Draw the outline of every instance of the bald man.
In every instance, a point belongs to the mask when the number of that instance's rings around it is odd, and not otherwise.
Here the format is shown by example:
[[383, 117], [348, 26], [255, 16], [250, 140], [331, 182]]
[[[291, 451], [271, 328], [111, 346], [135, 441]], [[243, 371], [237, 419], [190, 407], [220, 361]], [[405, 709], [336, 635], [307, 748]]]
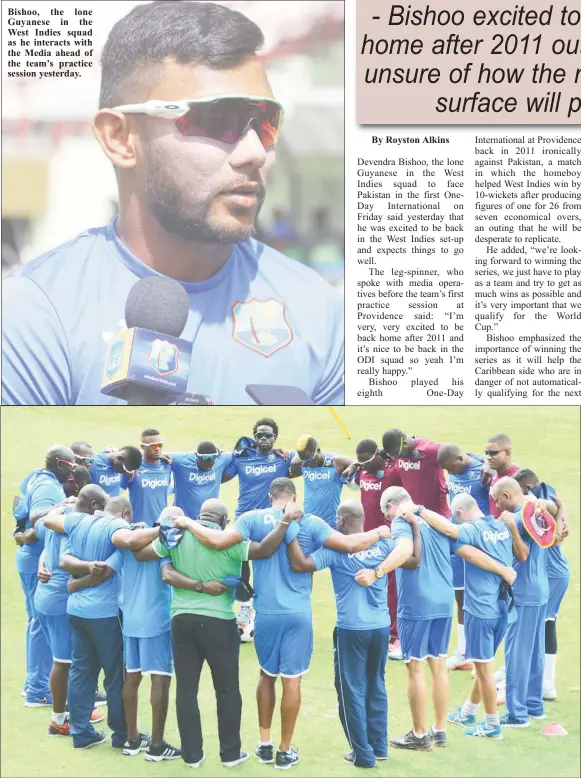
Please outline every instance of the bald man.
[[[548, 549], [539, 546], [528, 533], [522, 521], [522, 509], [530, 498], [524, 495], [518, 482], [513, 477], [502, 477], [491, 487], [491, 496], [503, 521], [511, 532], [517, 578], [513, 588], [515, 608], [510, 612], [505, 644], [506, 686], [506, 712], [500, 719], [501, 726], [521, 728], [530, 726], [530, 719], [546, 719], [542, 695], [545, 649], [545, 621], [549, 592], [547, 569]], [[556, 541], [561, 539], [563, 506], [558, 497], [554, 497], [556, 502], [543, 502], [543, 507], [554, 516], [557, 524]]]
[[16, 556], [16, 566], [24, 594], [27, 614], [25, 659], [26, 657], [26, 678], [24, 688], [26, 694], [25, 707], [51, 706], [52, 701], [49, 685], [49, 678], [53, 662], [50, 648], [34, 609], [34, 598], [38, 580], [37, 574], [40, 556], [44, 547], [44, 540], [37, 539], [32, 543], [22, 543], [21, 532], [33, 527], [38, 519], [44, 516], [56, 505], [65, 500], [63, 485], [71, 478], [75, 463], [75, 455], [71, 449], [62, 445], [54, 445], [47, 451], [44, 467], [31, 472], [20, 484], [20, 495], [14, 498], [13, 513], [16, 523], [15, 540], [18, 546]]
[[[387, 576], [380, 577], [367, 589], [357, 584], [355, 577], [361, 569], [375, 569], [379, 562], [389, 555], [396, 544], [390, 539], [379, 539], [365, 551], [347, 554], [330, 548], [321, 547], [306, 558], [296, 537], [287, 547], [293, 571], [299, 573], [310, 573], [330, 568], [337, 606], [337, 620], [333, 635], [335, 663], [335, 686], [338, 697], [340, 719], [351, 750], [344, 755], [344, 760], [359, 767], [368, 768], [376, 766], [376, 760], [387, 760], [387, 713], [388, 703], [385, 679], [389, 637], [390, 618], [387, 602]], [[345, 536], [363, 533], [364, 511], [360, 501], [348, 500], [339, 505], [336, 517], [337, 529]], [[421, 539], [417, 533], [413, 551], [414, 559], [419, 563], [421, 552]]]

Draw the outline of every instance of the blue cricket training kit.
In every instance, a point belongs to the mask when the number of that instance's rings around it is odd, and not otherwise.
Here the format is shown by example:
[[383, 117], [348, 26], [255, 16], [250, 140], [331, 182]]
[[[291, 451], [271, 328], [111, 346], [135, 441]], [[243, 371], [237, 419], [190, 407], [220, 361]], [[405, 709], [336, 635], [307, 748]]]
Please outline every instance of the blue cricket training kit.
[[43, 518], [35, 522], [35, 532], [44, 543], [45, 549], [45, 558], [44, 565], [51, 573], [50, 579], [46, 582], [39, 582], [36, 589], [34, 600], [35, 610], [52, 653], [53, 661], [64, 663], [71, 663], [71, 633], [69, 621], [67, 614], [67, 602], [69, 594], [67, 586], [69, 574], [60, 568], [60, 555], [68, 552], [68, 542], [66, 536], [45, 527]]
[[548, 550], [540, 547], [530, 536], [524, 527], [521, 517], [522, 507], [514, 510], [517, 527], [521, 537], [529, 548], [529, 556], [524, 563], [513, 562], [518, 575], [513, 587], [515, 607], [509, 614], [505, 645], [506, 683], [506, 706], [508, 714], [524, 724], [531, 715], [539, 716], [544, 714], [544, 704], [542, 698], [542, 689], [545, 654], [545, 623], [549, 591], [547, 572]]
[[[396, 569], [398, 600], [397, 616], [399, 637], [404, 661], [424, 660], [430, 657], [437, 658], [447, 654], [452, 622], [454, 595], [450, 557], [452, 549], [450, 539], [430, 527], [424, 520], [418, 519], [422, 541], [422, 558], [420, 566], [414, 570]], [[391, 531], [393, 539], [407, 538], [413, 541], [413, 532], [411, 526], [399, 516], [392, 523]]]
[[114, 470], [110, 462], [108, 453], [101, 452], [96, 454], [89, 470], [91, 481], [99, 486], [111, 497], [115, 497], [121, 495], [121, 483], [122, 475]]
[[327, 452], [322, 466], [314, 467], [303, 465], [302, 472], [304, 483], [304, 506], [305, 512], [320, 517], [335, 530], [337, 529], [336, 520], [336, 514], [341, 498], [341, 494], [344, 482], [340, 474], [336, 471], [334, 462], [336, 454]]
[[[256, 612], [254, 641], [260, 667], [267, 674], [273, 676], [280, 674], [287, 677], [294, 677], [304, 674], [309, 668], [313, 645], [311, 598], [312, 575], [308, 573], [293, 573], [284, 542], [273, 555], [268, 559], [253, 561], [254, 608]], [[333, 530], [321, 519], [305, 514], [299, 523], [292, 522], [287, 530], [285, 542], [297, 537], [305, 555], [310, 555], [325, 542]], [[282, 510], [277, 508], [246, 512], [236, 521], [235, 526], [244, 539], [259, 542], [275, 528], [282, 518]]]
[[[192, 344], [191, 368], [187, 391], [209, 396], [216, 404], [254, 404], [244, 388], [248, 383], [288, 385], [300, 388], [317, 404], [343, 404], [344, 338], [343, 297], [312, 270], [252, 238], [233, 245], [229, 259], [213, 277], [201, 283], [181, 283], [190, 300], [189, 317], [181, 337]], [[3, 282], [3, 340], [2, 403], [12, 405], [77, 405], [124, 404], [123, 400], [102, 394], [100, 390], [108, 342], [124, 327], [125, 305], [130, 290], [140, 278], [160, 275], [136, 258], [117, 237], [114, 220], [105, 226], [90, 229], [68, 242], [19, 267], [16, 274]], [[315, 317], [305, 317], [304, 310], [318, 311]]]
[[90, 721], [100, 668], [104, 669], [104, 687], [107, 694], [108, 724], [113, 731], [112, 746], [122, 747], [127, 737], [122, 697], [123, 675], [123, 644], [118, 605], [118, 572], [122, 566], [122, 559], [111, 539], [115, 532], [128, 529], [129, 525], [122, 519], [97, 512], [93, 515], [72, 513], [64, 517], [64, 530], [68, 537], [70, 553], [83, 561], [103, 561], [117, 572], [111, 578], [93, 587], [84, 588], [69, 595], [67, 606], [72, 633], [72, 661], [68, 686], [68, 703], [70, 719], [70, 730], [75, 748], [83, 747], [96, 738], [96, 731]]
[[[34, 602], [38, 581], [37, 573], [39, 559], [44, 547], [44, 540], [39, 539], [35, 543], [18, 546], [16, 554], [16, 564], [25, 598], [27, 621], [25, 642], [26, 650], [26, 674], [25, 687], [28, 702], [50, 696], [49, 676], [52, 668], [52, 652], [41, 622], [37, 615]], [[17, 520], [25, 520], [23, 529], [29, 529], [31, 525], [29, 517], [42, 510], [50, 509], [65, 499], [65, 495], [62, 486], [54, 474], [44, 469], [39, 469], [30, 473], [20, 484], [21, 495], [14, 511], [14, 515]]]
[[162, 460], [154, 464], [144, 461], [131, 480], [124, 473], [121, 479], [121, 490], [127, 489], [133, 513], [133, 521], [136, 523], [145, 522], [150, 528], [167, 506], [171, 475], [171, 466]]
[[287, 460], [276, 454], [261, 455], [255, 450], [250, 449], [247, 456], [234, 456], [231, 463], [225, 468], [225, 472], [232, 476], [238, 476], [239, 486], [239, 495], [235, 515], [236, 519], [246, 512], [258, 509], [266, 509], [270, 507], [269, 491], [273, 480], [279, 477], [288, 477], [291, 465], [291, 459]]
[[[467, 562], [464, 602], [464, 609], [466, 644], [466, 661], [486, 662], [492, 661], [507, 629], [508, 601], [500, 598], [502, 579], [495, 574], [484, 570]], [[489, 515], [471, 522], [461, 523], [458, 539], [453, 548], [458, 549], [467, 544], [479, 549], [504, 566], [512, 567], [512, 537], [508, 527], [502, 522]]]
[[[571, 571], [569, 563], [563, 551], [563, 544], [559, 543], [547, 549], [547, 575], [549, 583], [549, 597], [547, 605], [546, 620], [555, 620], [558, 615], [561, 603], [567, 590], [570, 581]], [[538, 498], [554, 500], [557, 491], [549, 484], [542, 482], [530, 492]]]
[[355, 766], [369, 767], [374, 765], [376, 756], [387, 757], [387, 721], [388, 701], [385, 683], [385, 670], [388, 650], [390, 619], [387, 603], [387, 575], [367, 587], [356, 584], [355, 576], [360, 569], [373, 569], [382, 562], [395, 546], [394, 541], [382, 539], [363, 552], [345, 554], [325, 547], [320, 548], [311, 555], [318, 571], [330, 567], [337, 608], [337, 621], [333, 636], [335, 683], [339, 705], [339, 714], [345, 735], [354, 754]]
[[232, 464], [233, 454], [229, 453], [221, 453], [215, 458], [213, 466], [210, 470], [201, 470], [198, 466], [196, 452], [187, 453], [171, 453], [172, 461], [171, 467], [174, 478], [175, 494], [174, 505], [182, 509], [185, 515], [191, 518], [195, 518], [199, 516], [201, 506], [205, 500], [219, 497], [222, 476], [227, 467]]

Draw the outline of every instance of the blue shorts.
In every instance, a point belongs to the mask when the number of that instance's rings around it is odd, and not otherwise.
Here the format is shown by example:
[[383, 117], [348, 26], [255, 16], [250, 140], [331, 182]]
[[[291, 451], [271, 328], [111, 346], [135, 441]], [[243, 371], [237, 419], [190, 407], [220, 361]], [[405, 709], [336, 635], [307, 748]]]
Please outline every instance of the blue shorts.
[[171, 630], [157, 636], [148, 638], [139, 638], [123, 636], [124, 646], [124, 656], [126, 672], [138, 672], [142, 674], [173, 675], [173, 660], [171, 634]]
[[36, 611], [36, 615], [39, 621], [44, 634], [51, 651], [54, 662], [69, 664], [72, 662], [72, 635], [68, 614], [56, 615], [46, 615]]
[[440, 618], [423, 620], [402, 618], [398, 616], [397, 623], [403, 658], [406, 663], [412, 660], [424, 661], [428, 658], [438, 658], [447, 655], [452, 626], [452, 618]]
[[269, 676], [297, 677], [306, 673], [309, 668], [313, 650], [313, 636], [312, 613], [280, 614], [263, 614], [256, 611], [254, 641], [260, 668]]
[[466, 643], [466, 650], [465, 654], [467, 662], [488, 662], [493, 660], [497, 650], [505, 635], [507, 628], [508, 616], [504, 615], [494, 619], [479, 618], [465, 611], [464, 616], [464, 624]]
[[570, 576], [568, 577], [549, 578], [549, 597], [547, 607], [546, 620], [555, 620], [559, 612], [561, 603], [568, 587], [570, 580]]
[[464, 590], [465, 586], [465, 560], [455, 554], [451, 555], [451, 564], [453, 575], [453, 586], [454, 590]]

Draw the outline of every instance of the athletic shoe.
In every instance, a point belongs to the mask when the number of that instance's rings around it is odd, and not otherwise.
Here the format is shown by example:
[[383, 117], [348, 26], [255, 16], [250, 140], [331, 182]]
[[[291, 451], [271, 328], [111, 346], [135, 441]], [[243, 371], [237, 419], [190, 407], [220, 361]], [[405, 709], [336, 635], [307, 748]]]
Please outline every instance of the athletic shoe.
[[145, 754], [145, 760], [159, 762], [167, 760], [179, 759], [182, 755], [181, 750], [170, 745], [164, 741], [160, 746], [155, 746], [150, 743]]
[[[355, 755], [353, 751], [343, 753], [343, 760], [348, 763], [356, 766], [357, 767], [363, 767], [360, 765], [355, 765]], [[364, 767], [369, 768], [375, 767], [378, 765], [375, 764], [371, 765], [367, 765]], [[387, 757], [383, 757], [383, 759], [387, 759]]]
[[243, 632], [246, 626], [247, 627], [251, 620], [252, 612], [252, 606], [247, 603], [243, 603], [240, 607], [238, 612], [237, 619], [237, 624], [239, 632], [241, 636]]
[[432, 738], [434, 746], [439, 747], [447, 747], [447, 743], [446, 732], [441, 730], [436, 731], [432, 728], [428, 729], [428, 733]]
[[509, 715], [509, 713], [505, 713], [500, 719], [501, 727], [525, 728], [530, 726], [530, 721], [523, 722]]
[[101, 711], [96, 710], [98, 709], [94, 709], [91, 715], [90, 720], [91, 724], [93, 724], [98, 723], [103, 721], [105, 717], [105, 714]]
[[538, 714], [533, 714], [529, 712], [529, 717], [536, 720], [545, 720], [547, 717], [546, 713]]
[[469, 662], [466, 662], [465, 656], [456, 652], [447, 657], [446, 661], [446, 665], [449, 670], [473, 670], [473, 663]]
[[290, 751], [286, 752], [278, 750], [276, 754], [275, 765], [275, 769], [290, 769], [294, 765], [298, 764], [300, 760], [299, 755], [297, 750], [291, 746]]
[[258, 745], [254, 753], [254, 754], [258, 759], [260, 763], [266, 764], [270, 764], [274, 762], [274, 752], [273, 745]]
[[28, 696], [27, 695], [26, 689], [23, 689], [21, 692], [21, 696], [24, 697]]
[[375, 754], [374, 755], [377, 761], [385, 761], [389, 758], [387, 754], [383, 755], [379, 755]]
[[417, 737], [411, 729], [406, 735], [398, 738], [390, 739], [390, 743], [393, 747], [408, 750], [431, 751], [433, 747], [432, 737], [427, 733], [421, 737]]
[[544, 701], [550, 701], [552, 702], [558, 699], [557, 691], [555, 687], [551, 688], [544, 688], [543, 691], [542, 697]]
[[107, 736], [105, 732], [97, 732], [92, 740], [87, 743], [79, 746], [74, 744], [74, 748], [79, 749], [86, 749], [91, 748], [100, 744], [102, 744], [107, 741]]
[[389, 642], [388, 651], [388, 657], [389, 659], [398, 661], [403, 659], [402, 651], [401, 646], [399, 639], [397, 639], [390, 643]]
[[506, 669], [504, 666], [494, 673], [494, 679], [498, 689], [500, 684], [505, 684], [506, 676]]
[[454, 712], [447, 714], [447, 721], [454, 724], [462, 726], [469, 726], [477, 724], [475, 715], [471, 714], [466, 715], [462, 715], [461, 709], [462, 710], [461, 706], [458, 706]]
[[70, 723], [67, 719], [63, 724], [58, 724], [51, 720], [48, 730], [48, 735], [53, 736], [70, 736]]
[[139, 733], [138, 737], [134, 740], [125, 742], [123, 746], [123, 755], [135, 756], [139, 754], [139, 753], [148, 749], [150, 745], [150, 737], [148, 733]]
[[465, 727], [463, 731], [465, 735], [475, 737], [482, 737], [492, 739], [503, 739], [502, 728], [499, 726], [489, 727], [485, 722], [481, 722], [471, 727]]
[[97, 689], [95, 693], [95, 703], [94, 701], [95, 706], [103, 706], [107, 704], [107, 696], [105, 692]]
[[31, 698], [27, 697], [24, 703], [24, 707], [35, 708], [52, 706], [52, 698], [49, 696], [42, 696], [44, 697]]
[[225, 767], [233, 767], [238, 765], [248, 760], [249, 756], [248, 752], [240, 751], [240, 755], [237, 759], [229, 761], [222, 761], [222, 765]]
[[186, 762], [185, 765], [186, 767], [193, 768], [195, 769], [200, 767], [201, 765], [205, 760], [205, 754], [202, 754], [202, 757], [197, 762], [189, 763]]

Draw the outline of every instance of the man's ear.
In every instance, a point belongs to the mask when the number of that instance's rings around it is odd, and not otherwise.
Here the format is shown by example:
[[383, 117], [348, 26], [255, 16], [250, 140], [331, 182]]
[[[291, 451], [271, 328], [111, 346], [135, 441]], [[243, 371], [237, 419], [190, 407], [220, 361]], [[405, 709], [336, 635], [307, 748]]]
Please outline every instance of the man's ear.
[[291, 502], [292, 502], [296, 503], [297, 499], [297, 497], [296, 493], [294, 494], [293, 494], [291, 498]]

